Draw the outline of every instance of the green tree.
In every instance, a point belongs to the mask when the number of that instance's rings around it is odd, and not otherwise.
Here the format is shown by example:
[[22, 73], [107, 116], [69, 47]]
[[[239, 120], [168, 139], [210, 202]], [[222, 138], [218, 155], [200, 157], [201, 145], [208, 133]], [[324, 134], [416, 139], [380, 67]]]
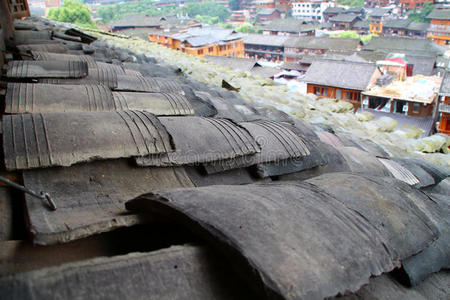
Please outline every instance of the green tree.
[[355, 7], [363, 7], [364, 3], [364, 0], [338, 0], [338, 4], [346, 6]]
[[193, 18], [198, 15], [205, 16], [218, 17], [221, 22], [225, 21], [230, 15], [230, 13], [227, 8], [215, 2], [209, 1], [211, 2], [203, 2], [187, 3], [180, 11], [187, 13], [189, 17]]
[[360, 37], [356, 31], [349, 30], [340, 33], [336, 35], [333, 35], [333, 37], [342, 38], [348, 38], [359, 39]]
[[235, 10], [240, 10], [241, 6], [240, 8], [240, 1], [238, 0], [229, 0], [229, 8], [234, 11]]
[[174, 6], [168, 6], [158, 9], [154, 4], [154, 0], [141, 0], [139, 1], [135, 1], [125, 2], [114, 5], [104, 6], [100, 6], [96, 13], [96, 16], [102, 18], [101, 22], [103, 24], [118, 20], [122, 18], [126, 15], [135, 14], [143, 14], [151, 16], [159, 16], [176, 13], [177, 11]]
[[420, 11], [417, 11], [416, 9], [408, 14], [408, 19], [409, 19], [414, 22], [423, 23], [429, 23], [429, 20], [426, 18], [429, 13], [434, 9], [434, 6], [432, 2], [428, 2], [427, 4], [426, 2]]
[[243, 24], [235, 28], [235, 30], [244, 33], [257, 33], [258, 31], [259, 30], [252, 25], [253, 24], [247, 23], [243, 23]]
[[71, 23], [84, 27], [97, 28], [91, 17], [91, 14], [88, 8], [80, 2], [72, 0], [65, 0], [61, 8], [56, 8], [50, 9], [47, 15], [47, 18], [55, 21]]

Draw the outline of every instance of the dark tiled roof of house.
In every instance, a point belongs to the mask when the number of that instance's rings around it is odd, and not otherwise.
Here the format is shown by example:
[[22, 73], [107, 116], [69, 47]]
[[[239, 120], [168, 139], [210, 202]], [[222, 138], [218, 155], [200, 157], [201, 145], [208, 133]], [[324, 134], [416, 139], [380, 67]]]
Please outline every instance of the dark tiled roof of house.
[[298, 33], [303, 32], [314, 31], [317, 27], [316, 25], [308, 24], [303, 24], [305, 23], [301, 20], [291, 18], [288, 18], [284, 19], [278, 19], [272, 21], [261, 29], [269, 31], [290, 32]]
[[330, 17], [330, 22], [351, 23], [356, 19], [360, 20], [360, 18], [358, 15], [354, 14], [340, 14], [331, 18]]
[[312, 63], [305, 76], [302, 80], [305, 82], [315, 84], [327, 86], [351, 89], [360, 90], [365, 90], [368, 86], [373, 75], [374, 75], [376, 68], [376, 64], [350, 62], [327, 60], [320, 61], [316, 61]]
[[338, 14], [343, 13], [345, 12], [345, 8], [341, 7], [327, 7], [324, 11], [323, 13], [326, 14], [333, 14], [337, 13]]
[[410, 20], [406, 19], [388, 19], [383, 22], [383, 28], [387, 28], [402, 29], [406, 29], [411, 22]]
[[310, 37], [292, 37], [285, 42], [285, 47], [301, 48], [310, 49], [321, 49], [341, 51], [350, 50], [356, 50], [359, 45], [359, 39], [339, 38], [334, 38], [324, 37], [320, 38]]
[[360, 29], [369, 29], [370, 23], [371, 22], [365, 21], [357, 21], [353, 26], [353, 28]]
[[422, 23], [414, 22], [410, 22], [406, 28], [407, 30], [416, 31], [426, 31], [428, 29], [429, 25], [429, 23]]
[[[7, 177], [33, 191], [47, 193], [42, 199], [2, 185], [0, 191], [0, 299], [104, 298], [281, 299], [352, 297], [358, 299], [373, 297], [392, 299], [422, 295], [426, 298], [449, 294], [448, 273], [439, 270], [448, 267], [449, 231], [448, 217], [449, 171], [419, 159], [391, 158], [381, 146], [364, 139], [338, 133], [323, 125], [316, 126], [282, 112], [275, 108], [253, 106], [238, 93], [198, 82], [178, 69], [152, 57], [119, 47], [108, 37], [94, 42], [85, 36], [84, 43], [64, 34], [65, 30], [45, 20], [25, 20], [48, 32], [17, 33], [16, 44], [41, 45], [38, 49], [13, 48], [15, 60], [8, 60], [1, 80], [8, 82], [0, 96], [6, 105], [2, 120], [2, 178]], [[313, 71], [321, 78], [348, 78], [353, 88], [376, 66], [369, 64], [335, 61], [315, 61]], [[406, 279], [416, 287], [406, 288], [399, 279]], [[49, 54], [50, 49], [72, 53]], [[63, 44], [59, 47], [45, 47], [48, 43]], [[56, 203], [56, 208], [50, 205], [49, 197]]]
[[378, 51], [405, 52], [421, 54], [435, 55], [444, 53], [444, 49], [443, 49], [434, 43], [430, 39], [422, 38], [396, 37], [374, 37], [368, 44], [363, 47], [364, 50]]
[[257, 14], [258, 15], [270, 15], [274, 13], [275, 12], [281, 12], [278, 9], [274, 8], [264, 8], [260, 10]]
[[249, 34], [243, 37], [244, 43], [244, 44], [261, 45], [272, 46], [281, 47], [284, 45], [285, 41], [289, 39], [291, 37], [287, 36], [270, 35], [256, 34]]
[[112, 28], [127, 27], [156, 27], [160, 26], [165, 19], [164, 17], [158, 16], [157, 17], [145, 15], [146, 14], [134, 14], [130, 15], [126, 15], [121, 19], [110, 24]]
[[450, 20], [450, 9], [439, 9], [435, 8], [427, 17], [429, 19], [447, 20]]
[[374, 8], [374, 10], [373, 8], [369, 14], [369, 17], [381, 17], [385, 16], [388, 12], [388, 10], [383, 8]]

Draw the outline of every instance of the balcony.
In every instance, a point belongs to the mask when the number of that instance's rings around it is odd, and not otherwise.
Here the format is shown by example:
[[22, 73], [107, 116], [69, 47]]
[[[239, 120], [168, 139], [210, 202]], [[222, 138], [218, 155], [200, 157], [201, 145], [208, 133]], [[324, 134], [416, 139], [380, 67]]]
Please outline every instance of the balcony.
[[439, 106], [439, 111], [442, 112], [446, 113], [450, 113], [450, 104], [443, 104], [442, 102]]

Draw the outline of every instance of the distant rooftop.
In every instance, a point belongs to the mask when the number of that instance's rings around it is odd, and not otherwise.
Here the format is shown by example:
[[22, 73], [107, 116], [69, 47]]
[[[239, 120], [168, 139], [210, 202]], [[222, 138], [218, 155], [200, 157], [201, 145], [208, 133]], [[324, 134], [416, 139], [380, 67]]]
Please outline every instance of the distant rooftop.
[[310, 49], [317, 49], [338, 50], [342, 51], [349, 50], [356, 50], [359, 44], [359, 39], [342, 38], [320, 37], [322, 38], [310, 37], [292, 37], [285, 42], [285, 47], [301, 48]]
[[369, 15], [371, 17], [382, 17], [388, 13], [388, 10], [384, 8], [376, 8], [372, 9], [372, 10]]
[[435, 9], [426, 17], [429, 19], [449, 20], [450, 20], [450, 8], [448, 9]]
[[361, 20], [359, 16], [355, 14], [340, 14], [331, 18], [330, 17], [330, 22], [337, 22], [350, 23], [357, 19]]
[[345, 12], [345, 8], [341, 7], [328, 7], [328, 9], [327, 7], [323, 13], [326, 14], [331, 14], [338, 13], [336, 14], [343, 13]]
[[156, 27], [160, 25], [162, 21], [166, 20], [166, 18], [161, 16], [156, 17], [143, 14], [133, 14], [131, 15], [127, 15], [125, 16], [121, 19], [117, 21], [112, 23], [111, 25], [113, 28], [122, 27]]
[[257, 13], [259, 15], [270, 15], [274, 13], [276, 11], [281, 12], [278, 9], [274, 8], [264, 8]]
[[444, 52], [444, 49], [438, 45], [432, 42], [432, 40], [424, 38], [395, 37], [374, 37], [367, 45], [362, 48], [365, 50], [369, 50], [373, 51], [380, 50], [396, 50], [390, 52], [400, 52], [404, 51], [413, 52], [418, 52], [432, 54], [440, 54]]
[[232, 29], [226, 29], [219, 27], [208, 27], [204, 28], [190, 28], [185, 32], [177, 35], [173, 35], [172, 38], [178, 40], [182, 41], [186, 41], [193, 46], [196, 47], [214, 43], [219, 43], [222, 41], [230, 41], [242, 38], [243, 36], [242, 34], [238, 33]]
[[304, 24], [304, 21], [296, 19], [291, 18], [287, 18], [285, 19], [278, 19], [274, 20], [270, 23], [263, 27], [263, 30], [270, 31], [293, 32], [304, 32], [311, 31], [315, 30], [318, 26], [310, 24]]
[[311, 65], [302, 81], [309, 83], [356, 90], [365, 90], [369, 87], [370, 80], [376, 69], [376, 65], [369, 63], [363, 63], [343, 61], [327, 60], [323, 60], [319, 61], [314, 61]]
[[246, 36], [244, 36], [244, 43], [247, 44], [261, 45], [274, 46], [279, 46], [279, 47], [283, 46], [286, 41], [291, 37], [287, 36], [269, 35], [255, 34], [249, 34]]

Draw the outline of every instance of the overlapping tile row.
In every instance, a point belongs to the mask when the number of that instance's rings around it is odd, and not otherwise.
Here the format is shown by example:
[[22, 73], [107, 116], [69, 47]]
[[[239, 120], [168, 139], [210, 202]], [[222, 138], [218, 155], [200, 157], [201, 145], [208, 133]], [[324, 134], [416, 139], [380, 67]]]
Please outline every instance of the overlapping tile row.
[[9, 114], [30, 113], [63, 112], [113, 111], [116, 110], [141, 110], [150, 112], [156, 115], [190, 115], [194, 114], [193, 108], [189, 102], [184, 96], [179, 94], [151, 93], [112, 92], [107, 86], [94, 84], [78, 85], [33, 84], [27, 83], [9, 83], [6, 95], [5, 104], [5, 112]]
[[14, 299], [53, 299], [57, 296], [65, 298], [75, 298], [96, 297], [100, 286], [102, 289], [102, 297], [109, 299], [138, 298], [159, 299], [224, 299], [246, 299], [250, 296], [244, 285], [234, 278], [229, 270], [223, 272], [227, 268], [223, 261], [214, 256], [211, 250], [203, 247], [185, 246], [175, 246], [170, 248], [148, 253], [135, 253], [109, 258], [105, 257], [81, 262], [77, 262], [57, 267], [48, 268], [0, 278], [0, 295], [8, 295]]
[[3, 116], [3, 140], [6, 169], [12, 170], [56, 166], [69, 166], [76, 163], [99, 159], [107, 159], [148, 155], [173, 151], [169, 135], [158, 119], [150, 113], [139, 111], [120, 111], [116, 112], [61, 113], [26, 114]]
[[86, 62], [78, 61], [13, 61], [8, 63], [7, 70], [7, 77], [12, 78], [44, 78], [61, 78], [82, 78], [88, 76], [88, 67]]
[[[430, 201], [426, 196], [407, 185], [386, 177], [382, 183], [379, 177], [363, 177], [345, 173], [335, 175], [325, 175], [303, 182], [288, 182], [239, 186], [216, 186], [156, 192], [141, 196], [127, 203], [127, 208], [136, 211], [165, 216], [182, 223], [206, 238], [242, 272], [248, 274], [253, 270], [253, 277], [247, 278], [250, 285], [257, 286], [263, 283], [273, 294], [286, 299], [320, 299], [358, 290], [372, 275], [377, 276], [390, 271], [400, 265], [401, 261], [423, 250], [439, 237], [438, 229], [428, 217], [415, 203]], [[392, 188], [379, 195], [387, 183]]]
[[243, 127], [227, 119], [220, 119], [200, 117], [160, 117], [160, 120], [172, 137], [176, 151], [136, 158], [137, 164], [141, 166], [172, 166], [179, 165], [196, 164], [239, 157], [254, 154], [260, 151], [260, 148], [253, 136]]
[[305, 143], [300, 137], [296, 135], [287, 127], [280, 123], [271, 121], [259, 120], [260, 121], [238, 123], [239, 125], [245, 128], [254, 137], [261, 148], [260, 152], [253, 156], [227, 160], [217, 160], [205, 165], [205, 168], [208, 173], [215, 173], [230, 169], [249, 166], [262, 163], [273, 162], [278, 162], [287, 159], [294, 159], [296, 158], [310, 155], [310, 152]]

